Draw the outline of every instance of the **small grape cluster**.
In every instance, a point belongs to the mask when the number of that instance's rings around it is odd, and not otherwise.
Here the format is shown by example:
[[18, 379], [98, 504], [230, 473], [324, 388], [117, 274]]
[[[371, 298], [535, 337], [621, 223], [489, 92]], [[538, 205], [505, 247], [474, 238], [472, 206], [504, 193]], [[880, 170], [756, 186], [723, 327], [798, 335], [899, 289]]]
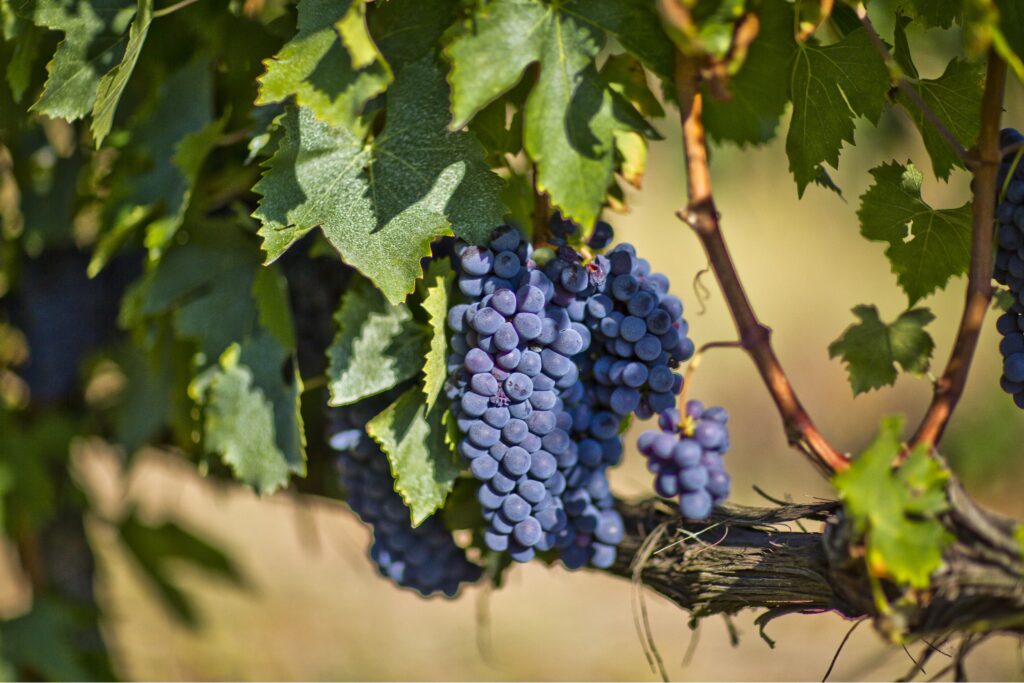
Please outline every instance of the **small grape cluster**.
[[[997, 243], [994, 277], [998, 283], [1008, 286], [1014, 301], [1009, 310], [997, 319], [997, 329], [1002, 338], [998, 347], [1004, 360], [1000, 383], [1003, 390], [1012, 395], [1017, 406], [1024, 409], [1024, 163], [1020, 163], [1013, 169], [1015, 154], [1004, 160], [1000, 168], [998, 188], [1001, 194], [1005, 184], [1005, 197], [997, 204], [996, 216], [998, 223], [996, 235]], [[1005, 147], [1017, 143], [1024, 142], [1024, 135], [1013, 129], [1005, 129], [1001, 135], [1001, 145]]]
[[724, 468], [722, 456], [728, 451], [727, 411], [720, 407], [705, 407], [698, 401], [691, 400], [687, 403], [683, 419], [675, 408], [668, 410], [659, 415], [659, 431], [649, 431], [642, 434], [638, 441], [639, 450], [648, 458], [648, 469], [655, 474], [654, 488], [657, 494], [665, 498], [678, 498], [680, 511], [683, 517], [694, 520], [707, 519], [713, 506], [723, 502], [729, 495], [730, 479]]
[[381, 574], [401, 586], [413, 589], [426, 597], [440, 593], [452, 598], [457, 593], [461, 584], [477, 582], [482, 576], [481, 568], [468, 560], [438, 516], [429, 518], [416, 528], [410, 526], [410, 512], [394, 489], [394, 483], [386, 456], [364, 431], [365, 422], [377, 411], [361, 409], [360, 405], [330, 410], [328, 442], [339, 453], [338, 466], [348, 505], [374, 531], [370, 554]]

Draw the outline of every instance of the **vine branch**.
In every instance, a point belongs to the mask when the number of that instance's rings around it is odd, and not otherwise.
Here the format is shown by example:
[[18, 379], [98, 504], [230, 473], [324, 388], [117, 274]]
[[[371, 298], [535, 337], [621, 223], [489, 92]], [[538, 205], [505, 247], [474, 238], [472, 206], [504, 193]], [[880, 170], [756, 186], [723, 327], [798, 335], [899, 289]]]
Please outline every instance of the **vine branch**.
[[[872, 596], [872, 578], [868, 575], [856, 531], [837, 503], [789, 504], [769, 509], [729, 505], [717, 508], [707, 522], [687, 523], [664, 503], [655, 499], [634, 503], [618, 502], [627, 532], [615, 564], [608, 571], [654, 590], [697, 617], [734, 614], [747, 609], [767, 610], [756, 621], [762, 628], [773, 619], [784, 614], [835, 612], [851, 620], [869, 618], [886, 637], [906, 643], [945, 639], [961, 634], [1023, 633], [1024, 629], [1024, 565], [1013, 535], [1014, 521], [980, 509], [955, 483], [948, 492], [951, 509], [940, 520], [954, 541], [943, 553], [943, 569], [934, 575], [930, 586], [913, 600], [900, 602], [901, 589], [883, 580], [883, 590], [891, 603], [889, 612], [882, 614]], [[823, 532], [805, 531], [801, 521], [823, 524]]]
[[893, 76], [897, 86], [922, 114], [965, 165], [970, 166], [970, 155], [958, 138], [949, 129], [928, 104], [924, 100], [906, 77], [901, 68], [896, 62], [887, 46], [878, 33], [869, 17], [864, 3], [858, 3], [855, 10], [858, 17], [873, 44], [885, 63], [889, 71]]
[[826, 477], [847, 467], [848, 460], [831, 446], [818, 430], [797, 397], [771, 345], [770, 330], [756, 317], [720, 230], [719, 219], [713, 198], [705, 133], [702, 121], [702, 101], [699, 89], [699, 70], [692, 60], [677, 52], [675, 78], [679, 100], [688, 182], [688, 207], [676, 215], [694, 230], [706, 250], [711, 267], [719, 283], [739, 333], [742, 347], [752, 359], [777, 407], [790, 443], [801, 450]]
[[998, 167], [1000, 163], [1000, 119], [1002, 111], [1007, 70], [1006, 62], [990, 49], [981, 112], [981, 132], [977, 148], [972, 153], [978, 160], [973, 164], [972, 241], [965, 305], [951, 354], [943, 374], [935, 384], [932, 401], [910, 442], [911, 447], [921, 444], [934, 445], [940, 440], [965, 387], [985, 316], [992, 296], [993, 227], [995, 218]]

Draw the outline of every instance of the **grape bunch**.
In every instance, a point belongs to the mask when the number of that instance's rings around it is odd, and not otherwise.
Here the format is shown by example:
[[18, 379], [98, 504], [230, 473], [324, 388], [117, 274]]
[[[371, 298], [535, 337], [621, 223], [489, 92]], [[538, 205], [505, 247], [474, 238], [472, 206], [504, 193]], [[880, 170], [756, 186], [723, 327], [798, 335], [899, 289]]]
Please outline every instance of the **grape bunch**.
[[512, 227], [497, 230], [488, 248], [458, 244], [455, 251], [459, 290], [471, 301], [450, 307], [447, 323], [452, 332], [447, 395], [453, 400], [452, 411], [463, 437], [458, 447], [474, 477], [481, 482], [477, 495], [489, 528], [484, 532], [484, 544], [493, 551], [507, 552], [514, 561], [527, 562], [538, 552], [553, 549], [567, 521], [561, 498], [567, 483], [557, 463], [574, 445], [566, 429], [570, 424], [559, 392], [575, 385], [579, 372], [571, 358], [582, 351], [586, 342], [561, 309], [549, 306], [555, 290], [552, 283], [531, 259], [533, 247]]
[[684, 518], [699, 520], [709, 517], [713, 505], [719, 504], [729, 496], [730, 479], [723, 466], [723, 456], [728, 449], [727, 411], [720, 407], [705, 407], [698, 401], [692, 400], [686, 403], [685, 414], [682, 418], [675, 408], [666, 411], [659, 416], [660, 431], [648, 431], [639, 436], [638, 448], [648, 459], [648, 468], [655, 476], [654, 488], [658, 495], [665, 498], [678, 498], [680, 512]]
[[[1015, 155], [1010, 155], [1000, 167], [998, 188], [1001, 194], [1005, 184], [1005, 194], [996, 211], [998, 225], [996, 234], [997, 242], [994, 277], [998, 283], [1008, 286], [1014, 301], [1009, 310], [997, 319], [997, 329], [1002, 338], [998, 347], [1004, 360], [1000, 383], [1003, 390], [1012, 395], [1017, 406], [1024, 409], [1024, 164], [1019, 163], [1016, 168], [1012, 168]], [[1001, 132], [1001, 147], [1024, 141], [1024, 135], [1013, 129], [1006, 129]], [[1012, 169], [1012, 176], [1007, 178]]]
[[457, 593], [461, 584], [475, 582], [483, 576], [481, 568], [467, 559], [464, 551], [454, 541], [451, 534], [436, 515], [414, 528], [410, 526], [410, 512], [396, 492], [386, 456], [366, 434], [364, 428], [366, 421], [386, 405], [370, 400], [354, 406], [331, 410], [329, 417], [329, 444], [339, 453], [338, 466], [348, 505], [374, 531], [370, 554], [381, 574], [401, 586], [413, 589], [425, 596], [441, 593], [450, 597]]

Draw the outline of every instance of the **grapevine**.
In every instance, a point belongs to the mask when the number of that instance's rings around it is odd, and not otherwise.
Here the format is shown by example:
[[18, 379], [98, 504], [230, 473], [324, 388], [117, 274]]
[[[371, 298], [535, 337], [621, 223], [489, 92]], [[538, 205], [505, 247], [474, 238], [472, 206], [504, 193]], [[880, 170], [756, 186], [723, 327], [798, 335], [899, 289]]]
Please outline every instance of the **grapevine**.
[[[629, 580], [644, 653], [658, 675], [700, 676], [659, 653], [642, 595], [652, 589], [689, 613], [689, 625], [751, 611], [760, 631], [781, 615], [824, 612], [873, 625], [881, 644], [926, 645], [909, 675], [965, 676], [967, 654], [991, 637], [1024, 635], [1024, 526], [976, 501], [1012, 507], [1024, 403], [1024, 136], [1018, 128], [1024, 67], [1024, 8], [1018, 0], [860, 2], [772, 0], [301, 0], [157, 3], [151, 0], [0, 0], [0, 539], [14, 596], [0, 616], [0, 674], [16, 680], [110, 680], [137, 672], [130, 646], [107, 652], [128, 611], [112, 609], [122, 588], [109, 557], [126, 557], [149, 599], [200, 640], [212, 603], [189, 586], [196, 571], [236, 591], [258, 577], [305, 579], [306, 559], [289, 553], [294, 572], [263, 572], [267, 548], [233, 555], [246, 527], [217, 543], [216, 515], [148, 496], [154, 457], [191, 466], [168, 469], [168, 490], [197, 475], [203, 490], [244, 496], [264, 512], [306, 505], [363, 531], [330, 538], [371, 564], [383, 580], [361, 583], [337, 568], [338, 581], [301, 587], [318, 598], [362, 596], [397, 613], [351, 614], [354, 623], [390, 626], [376, 655], [345, 659], [363, 679], [401, 668], [417, 633], [403, 610], [442, 615], [444, 600], [479, 599], [481, 625], [491, 593], [511, 583], [526, 602], [542, 569], [562, 594], [587, 589], [586, 573]], [[530, 637], [577, 634], [602, 651], [590, 623], [531, 604]], [[550, 660], [578, 672], [602, 659], [579, 649]], [[805, 216], [775, 197], [813, 198], [814, 229], [801, 232]], [[848, 300], [852, 313], [827, 314], [823, 299]], [[160, 646], [204, 676], [171, 638]], [[706, 357], [697, 376], [698, 347], [741, 350]], [[295, 659], [317, 676], [316, 646]], [[689, 282], [702, 287], [700, 311], [690, 308]], [[951, 655], [947, 670], [931, 671], [936, 652]], [[801, 650], [806, 661], [823, 654], [816, 639]], [[897, 296], [863, 299], [886, 283]], [[454, 669], [439, 678], [473, 678], [475, 671]], [[588, 604], [619, 610], [606, 594]], [[812, 493], [797, 467], [824, 486]], [[237, 591], [252, 602], [274, 592]], [[880, 395], [851, 409], [851, 396]], [[469, 661], [443, 652], [440, 664]]]

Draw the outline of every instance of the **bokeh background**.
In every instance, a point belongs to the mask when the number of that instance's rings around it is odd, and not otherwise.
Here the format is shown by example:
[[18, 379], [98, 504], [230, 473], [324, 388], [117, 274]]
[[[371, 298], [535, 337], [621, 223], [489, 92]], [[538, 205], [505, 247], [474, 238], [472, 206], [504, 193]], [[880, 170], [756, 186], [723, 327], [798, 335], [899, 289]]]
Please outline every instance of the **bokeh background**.
[[[232, 556], [245, 577], [244, 588], [221, 582], [198, 570], [183, 568], [173, 577], [198, 608], [199, 626], [190, 630], [175, 620], [107, 526], [92, 523], [89, 536], [100, 552], [99, 591], [106, 617], [104, 628], [120, 676], [135, 679], [655, 680], [634, 627], [633, 588], [625, 581], [588, 571], [573, 573], [535, 563], [513, 568], [501, 591], [472, 586], [453, 601], [425, 600], [378, 578], [366, 555], [370, 535], [341, 502], [282, 494], [262, 499], [240, 487], [204, 479], [186, 462], [167, 452], [147, 451], [127, 473], [120, 466], [124, 455], [95, 440], [75, 444], [76, 470], [87, 491], [110, 516], [132, 505], [146, 521], [175, 520], [218, 544]], [[930, 397], [929, 379], [901, 376], [896, 386], [853, 398], [841, 364], [828, 358], [827, 347], [852, 321], [852, 306], [873, 303], [890, 320], [907, 307], [879, 244], [860, 239], [855, 212], [873, 166], [892, 159], [928, 166], [919, 138], [905, 115], [889, 112], [878, 128], [863, 124], [857, 131], [858, 147], [846, 150], [835, 178], [845, 198], [813, 186], [799, 201], [780, 140], [763, 149], [714, 149], [712, 169], [726, 237], [757, 313], [774, 330], [773, 341], [793, 383], [821, 430], [842, 450], [856, 454], [872, 436], [881, 415], [902, 413], [915, 425]], [[691, 630], [688, 615], [654, 594], [648, 595], [653, 635], [673, 680], [819, 680], [851, 623], [831, 614], [784, 617], [768, 626], [774, 649], [759, 636], [751, 613], [740, 614], [732, 623], [739, 643], [730, 643], [730, 625], [716, 617]], [[803, 501], [830, 496], [830, 489], [786, 442], [776, 413], [748, 358], [735, 349], [709, 351], [687, 389], [689, 396], [729, 407], [733, 448], [728, 456], [736, 503], [765, 504], [754, 484], [775, 497]], [[693, 283], [707, 263], [698, 242], [672, 214], [686, 201], [679, 140], [672, 113], [657, 126], [666, 139], [652, 146], [645, 188], [629, 194], [631, 213], [608, 216], [621, 240], [632, 241], [683, 297], [696, 343], [735, 339], [735, 331], [712, 275], [700, 276], [711, 295], [701, 301]], [[1024, 519], [1024, 416], [998, 388], [999, 363], [993, 321], [987, 325], [963, 401], [942, 448], [971, 493], [992, 509]], [[837, 663], [832, 679], [886, 680], [905, 674], [913, 664], [901, 647], [886, 644], [866, 625], [855, 631]], [[967, 672], [979, 679], [1012, 680], [1024, 678], [1024, 662], [1017, 639], [995, 638], [969, 658]], [[930, 330], [936, 340], [935, 372], [942, 371], [959, 318], [963, 280], [923, 302], [938, 315]], [[614, 489], [626, 496], [649, 492], [649, 476], [634, 448], [613, 476]], [[948, 184], [935, 182], [926, 170], [925, 198], [935, 206], [958, 206], [968, 198], [966, 173], [956, 173]], [[8, 555], [3, 556], [6, 577], [0, 583], [0, 612], [16, 615], [30, 598]], [[1008, 97], [1007, 125], [1024, 117], [1024, 94], [1014, 79]], [[922, 76], [938, 76], [944, 64], [920, 56]], [[631, 444], [646, 425], [637, 421], [626, 438]], [[928, 665], [929, 675], [946, 664], [937, 654]], [[928, 43], [936, 36], [911, 34], [912, 42]]]

